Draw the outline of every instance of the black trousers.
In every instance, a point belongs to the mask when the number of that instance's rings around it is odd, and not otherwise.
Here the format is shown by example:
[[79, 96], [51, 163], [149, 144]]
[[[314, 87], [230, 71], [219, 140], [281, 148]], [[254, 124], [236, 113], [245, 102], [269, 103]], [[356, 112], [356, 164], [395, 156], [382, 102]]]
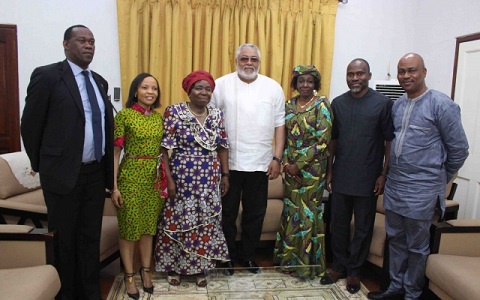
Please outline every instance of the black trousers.
[[[368, 256], [369, 251], [372, 238], [373, 227], [375, 218], [377, 196], [365, 197], [351, 196], [333, 192], [331, 200], [331, 241], [333, 257], [332, 269], [337, 272], [345, 273], [349, 276], [359, 276], [361, 268]], [[354, 224], [355, 230], [351, 239], [350, 225], [353, 213], [354, 219]]]
[[67, 300], [74, 299], [92, 299], [97, 300], [101, 299], [100, 286], [100, 269], [99, 256], [101, 228], [105, 196], [105, 169], [103, 159], [101, 163], [94, 163], [87, 165], [82, 165], [76, 185], [72, 191], [65, 195], [56, 194], [43, 190], [48, 212], [48, 223], [49, 231], [57, 230], [57, 241], [55, 249], [55, 266], [60, 275], [61, 289], [57, 299]]
[[[254, 172], [230, 171], [230, 187], [228, 192], [222, 199], [222, 205], [223, 231], [226, 239], [229, 252], [232, 261], [240, 259], [245, 261], [250, 260], [254, 260], [255, 250], [258, 245], [262, 229], [263, 221], [266, 213], [268, 190], [268, 178], [265, 172]], [[240, 247], [238, 250], [235, 242], [237, 233], [236, 220], [238, 215], [240, 200], [242, 204], [241, 237]]]

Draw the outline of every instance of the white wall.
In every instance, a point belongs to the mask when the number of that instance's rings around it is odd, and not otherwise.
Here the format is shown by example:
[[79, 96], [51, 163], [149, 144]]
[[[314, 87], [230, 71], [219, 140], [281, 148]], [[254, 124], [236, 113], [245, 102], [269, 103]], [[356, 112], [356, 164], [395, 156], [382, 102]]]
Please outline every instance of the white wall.
[[411, 24], [415, 10], [415, 4], [419, 0], [349, 0], [347, 4], [339, 4], [337, 12], [335, 35], [334, 57], [333, 62], [330, 95], [331, 100], [335, 97], [345, 92], [348, 88], [346, 84], [346, 69], [349, 62], [356, 58], [364, 58], [369, 62], [372, 75], [371, 88], [376, 80], [387, 80], [387, 73], [391, 74], [392, 78], [396, 78], [396, 66], [399, 58], [408, 51], [406, 46], [414, 33], [413, 28], [404, 24]]
[[424, 57], [427, 68], [427, 83], [431, 87], [439, 90], [449, 95], [451, 94], [456, 38], [462, 36], [480, 32], [480, 1], [476, 0], [418, 0], [418, 7], [417, 5], [418, 16], [416, 22], [416, 30], [415, 41], [418, 45], [419, 51]]
[[359, 56], [370, 62], [372, 74], [371, 88], [375, 80], [385, 80], [388, 69], [393, 78], [396, 78], [396, 67], [400, 57], [409, 52], [415, 52], [423, 56], [428, 71], [426, 81], [428, 86], [450, 95], [452, 82], [456, 37], [474, 33], [480, 32], [480, 1], [460, 0], [349, 0], [348, 4], [339, 4], [336, 21], [335, 43], [330, 100], [348, 90], [345, 79], [346, 67], [351, 60]]
[[[87, 0], [77, 1], [55, 0], [0, 0], [0, 24], [16, 24], [17, 30], [19, 80], [20, 114], [23, 110], [25, 97], [30, 75], [35, 67], [60, 61], [65, 59], [62, 42], [65, 30], [72, 25], [82, 24], [90, 28], [96, 40], [96, 52], [90, 68], [105, 77], [109, 83], [109, 93], [113, 95], [113, 87], [120, 87], [120, 66], [118, 44], [116, 0]], [[117, 109], [121, 109], [121, 102], [113, 103]]]

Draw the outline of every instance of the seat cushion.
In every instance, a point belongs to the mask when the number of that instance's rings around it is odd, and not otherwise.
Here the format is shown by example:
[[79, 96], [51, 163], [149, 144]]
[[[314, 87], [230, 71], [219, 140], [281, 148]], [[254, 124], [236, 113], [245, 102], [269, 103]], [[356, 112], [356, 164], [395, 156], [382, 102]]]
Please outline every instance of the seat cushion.
[[100, 261], [102, 261], [106, 258], [113, 254], [119, 249], [118, 242], [119, 237], [118, 230], [118, 221], [116, 216], [104, 216], [102, 222], [101, 236], [100, 243]]
[[478, 283], [478, 278], [480, 278], [480, 257], [473, 257], [438, 254], [433, 254], [428, 257], [426, 271], [426, 275], [428, 279], [453, 299], [480, 299], [480, 286]]
[[[267, 208], [264, 220], [262, 227], [262, 231], [261, 235], [260, 240], [275, 240], [277, 231], [280, 223], [280, 220], [283, 208], [283, 199], [267, 199]], [[237, 228], [237, 235], [236, 240], [240, 240], [241, 230], [241, 221], [242, 213], [243, 209], [240, 203], [239, 212], [236, 222]]]
[[40, 266], [10, 269], [0, 269], [0, 283], [1, 299], [42, 300], [52, 300], [56, 296], [60, 289], [60, 280], [56, 269], [50, 265], [42, 265]]
[[385, 248], [386, 236], [385, 219], [385, 215], [380, 213], [376, 213], [373, 232], [372, 239], [369, 253], [379, 257], [383, 257]]
[[282, 199], [284, 195], [284, 188], [282, 176], [278, 176], [277, 178], [273, 180], [269, 180], [268, 189], [268, 199]]

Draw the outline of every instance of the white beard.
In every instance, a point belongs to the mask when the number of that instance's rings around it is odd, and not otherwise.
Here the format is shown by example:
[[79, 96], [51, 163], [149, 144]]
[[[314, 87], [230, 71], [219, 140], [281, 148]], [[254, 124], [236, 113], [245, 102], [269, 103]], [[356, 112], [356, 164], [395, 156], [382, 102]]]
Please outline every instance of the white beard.
[[247, 80], [251, 80], [255, 79], [258, 75], [258, 73], [259, 69], [252, 71], [254, 72], [248, 73], [244, 70], [240, 68], [238, 68], [237, 71], [238, 75], [242, 78], [246, 79]]

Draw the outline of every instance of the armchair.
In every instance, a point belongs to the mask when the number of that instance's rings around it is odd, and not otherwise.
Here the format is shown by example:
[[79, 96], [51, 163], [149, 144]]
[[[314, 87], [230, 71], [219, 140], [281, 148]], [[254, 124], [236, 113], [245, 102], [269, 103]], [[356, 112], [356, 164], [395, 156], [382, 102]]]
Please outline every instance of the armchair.
[[[60, 279], [56, 269], [52, 266], [54, 258], [54, 233], [50, 233], [43, 229], [34, 230], [32, 227], [24, 225], [0, 225], [0, 289], [2, 299], [49, 300], [54, 299], [60, 289]], [[26, 283], [28, 283], [28, 288], [24, 288]]]
[[425, 290], [424, 297], [432, 297], [432, 292], [441, 299], [480, 299], [480, 286], [477, 281], [480, 276], [480, 220], [451, 220], [443, 223], [438, 223], [432, 228], [433, 234], [433, 245], [431, 249], [431, 255], [428, 257], [426, 269], [426, 276], [428, 280], [427, 289]]

